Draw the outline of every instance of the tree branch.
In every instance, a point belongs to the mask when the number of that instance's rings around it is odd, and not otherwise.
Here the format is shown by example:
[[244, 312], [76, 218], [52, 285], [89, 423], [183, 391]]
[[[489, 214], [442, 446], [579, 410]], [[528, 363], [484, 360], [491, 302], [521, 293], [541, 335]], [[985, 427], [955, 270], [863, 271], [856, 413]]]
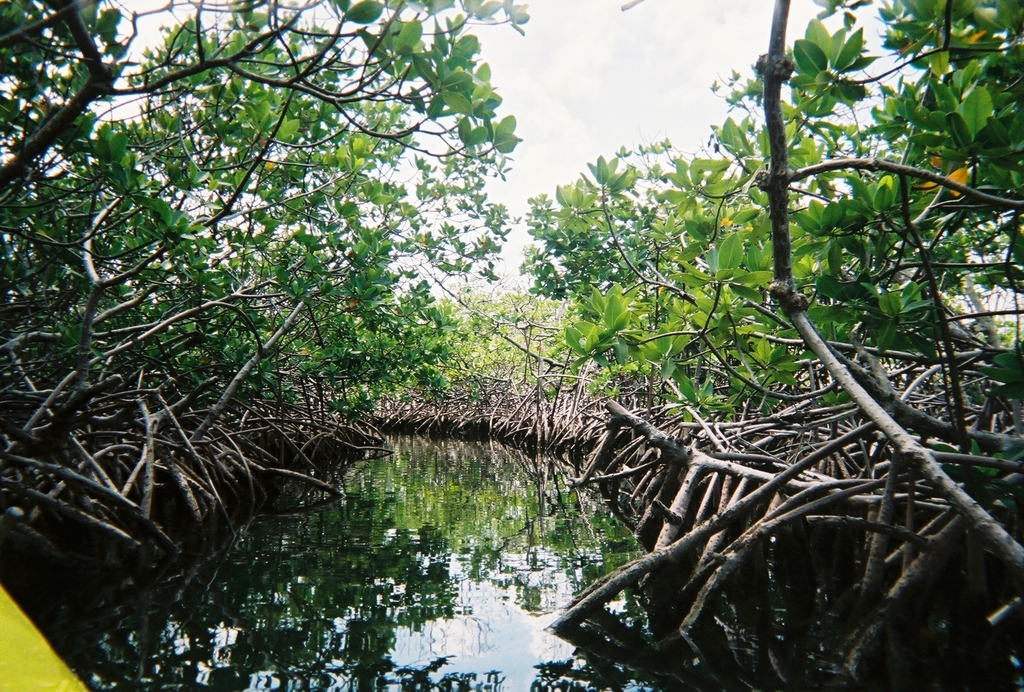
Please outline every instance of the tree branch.
[[300, 301], [278, 330], [271, 337], [261, 349], [260, 347], [238, 372], [225, 389], [220, 398], [211, 409], [201, 425], [191, 436], [191, 442], [196, 445], [202, 442], [210, 428], [216, 423], [239, 388], [250, 373], [276, 346], [279, 340], [288, 332], [298, 319], [300, 313], [305, 306], [305, 301]]
[[1009, 199], [986, 193], [955, 181], [940, 174], [880, 158], [846, 158], [830, 160], [789, 172], [789, 183], [795, 182], [821, 173], [846, 169], [853, 170], [883, 171], [931, 182], [959, 193], [966, 197], [995, 206], [1016, 210], [1024, 210], [1024, 201]]

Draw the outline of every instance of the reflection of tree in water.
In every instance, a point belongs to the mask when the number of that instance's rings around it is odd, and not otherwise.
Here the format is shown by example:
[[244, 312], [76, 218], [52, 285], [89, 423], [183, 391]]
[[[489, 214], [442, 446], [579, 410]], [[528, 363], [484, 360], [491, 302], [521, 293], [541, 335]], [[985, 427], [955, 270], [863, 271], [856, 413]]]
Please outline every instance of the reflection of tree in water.
[[[394, 475], [403, 470], [434, 480], [423, 497], [409, 499], [417, 503], [416, 514], [433, 511], [432, 519], [449, 539], [467, 577], [475, 581], [488, 580], [505, 588], [514, 587], [521, 607], [531, 612], [550, 612], [565, 605], [554, 593], [575, 592], [628, 559], [636, 549], [633, 537], [612, 517], [604, 512], [598, 496], [570, 494], [558, 486], [538, 490], [539, 478], [532, 460], [496, 445], [449, 440], [429, 441], [412, 436], [393, 439], [399, 457], [409, 460], [410, 468], [396, 467]], [[546, 497], [546, 506], [557, 511], [540, 512], [539, 492]], [[508, 460], [510, 453], [518, 463], [512, 466]], [[555, 576], [563, 583], [551, 584]]]
[[[613, 520], [584, 527], [572, 521], [576, 503], [592, 502], [585, 497], [569, 501], [550, 489], [550, 505], [565, 504], [564, 511], [540, 517], [538, 490], [527, 465], [511, 466], [486, 446], [406, 440], [394, 457], [373, 462], [349, 477], [344, 500], [322, 512], [270, 518], [256, 523], [231, 551], [162, 586], [145, 591], [127, 586], [116, 596], [105, 590], [105, 616], [92, 620], [98, 631], [81, 635], [90, 622], [61, 619], [58, 625], [75, 644], [60, 650], [94, 689], [194, 689], [198, 683], [225, 690], [288, 688], [439, 690], [486, 689], [509, 692], [500, 671], [451, 672], [443, 669], [447, 651], [435, 651], [420, 660], [434, 660], [425, 666], [397, 666], [394, 652], [401, 632], [428, 634], [431, 628], [478, 626], [476, 646], [486, 650], [488, 621], [460, 596], [460, 587], [479, 581], [506, 593], [525, 611], [540, 613], [562, 607], [586, 582], [629, 558], [608, 550], [608, 538], [624, 545], [628, 537]], [[283, 506], [305, 499], [278, 498]], [[100, 594], [100, 587], [84, 587], [89, 593]]]
[[392, 675], [387, 676], [386, 683], [390, 689], [396, 689], [406, 692], [454, 692], [484, 690], [491, 692], [505, 692], [504, 679], [499, 671], [493, 671], [482, 673], [447, 673], [440, 676], [435, 675], [448, 663], [448, 657], [439, 657], [429, 664], [418, 667], [404, 667], [396, 669]]
[[198, 680], [215, 687], [241, 689], [262, 672], [280, 681], [301, 679], [308, 684], [330, 685], [332, 679], [344, 678], [355, 690], [370, 686], [395, 668], [390, 659], [398, 627], [418, 628], [432, 619], [453, 617], [456, 585], [447, 573], [450, 554], [445, 539], [427, 525], [417, 533], [403, 529], [388, 537], [372, 520], [357, 531], [342, 517], [354, 508], [296, 520], [286, 531], [271, 537], [259, 527], [227, 558], [208, 591], [187, 590], [162, 621], [127, 617], [119, 630], [100, 639], [107, 662], [98, 672], [94, 651], [71, 663], [81, 671], [100, 675], [92, 684], [99, 689], [115, 688], [136, 677], [137, 661], [145, 659], [140, 687], [163, 689], [193, 686]]

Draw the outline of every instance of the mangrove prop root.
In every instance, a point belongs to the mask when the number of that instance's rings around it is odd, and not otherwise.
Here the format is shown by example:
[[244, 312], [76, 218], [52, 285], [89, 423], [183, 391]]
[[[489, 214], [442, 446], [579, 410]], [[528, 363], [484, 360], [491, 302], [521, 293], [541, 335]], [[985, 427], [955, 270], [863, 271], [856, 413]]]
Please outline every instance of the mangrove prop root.
[[[974, 510], [964, 511], [964, 502], [910, 450], [882, 433], [886, 420], [875, 421], [850, 404], [826, 407], [803, 401], [766, 416], [737, 419], [677, 415], [678, 409], [649, 409], [639, 387], [618, 402], [573, 396], [545, 400], [544, 435], [537, 435], [536, 394], [479, 396], [450, 402], [394, 399], [382, 405], [376, 423], [385, 429], [491, 438], [559, 460], [578, 492], [594, 487], [636, 532], [647, 552], [590, 584], [550, 626], [554, 632], [574, 640], [582, 628], [616, 638], [606, 608], [632, 588], [642, 593], [654, 635], [666, 652], [682, 645], [699, 661], [699, 648], [723, 638], [762, 648], [779, 676], [792, 672], [766, 634], [773, 628], [807, 634], [829, 621], [836, 633], [820, 635], [833, 669], [844, 669], [857, 680], [879, 662], [871, 642], [898, 622], [912, 637], [936, 615], [951, 608], [926, 594], [943, 575], [967, 574], [968, 550], [953, 538], [976, 528]], [[1016, 619], [999, 610], [1019, 596], [1015, 566], [994, 549], [980, 574], [986, 581], [976, 612], [1005, 628]], [[932, 462], [985, 469], [998, 481], [1019, 485], [1024, 478], [1019, 463], [990, 456], [936, 452]], [[757, 622], [746, 622], [738, 604], [751, 595], [751, 571], [763, 570], [768, 563], [772, 577], [756, 580], [754, 590], [772, 590], [779, 605], [760, 609]], [[1021, 537], [1021, 525], [1013, 509], [996, 504], [985, 511], [985, 518], [1016, 543]], [[907, 400], [920, 405], [935, 393], [920, 383], [907, 393]]]
[[225, 524], [230, 532], [252, 515], [260, 501], [270, 493], [272, 479], [282, 479], [319, 494], [338, 497], [338, 480], [348, 461], [385, 454], [382, 435], [369, 423], [352, 424], [327, 411], [328, 402], [315, 402], [321, 410], [309, 416], [309, 402], [301, 408], [282, 402], [239, 402], [218, 400], [212, 409], [194, 408], [196, 392], [177, 392], [173, 381], [158, 389], [139, 388], [120, 378], [107, 378], [85, 390], [70, 388], [48, 393], [8, 389], [0, 393], [0, 420], [6, 441], [0, 448], [0, 509], [18, 507], [25, 518], [10, 530], [13, 536], [53, 558], [109, 563], [112, 550], [117, 550], [121, 562], [128, 565], [176, 559], [184, 545], [214, 524]]

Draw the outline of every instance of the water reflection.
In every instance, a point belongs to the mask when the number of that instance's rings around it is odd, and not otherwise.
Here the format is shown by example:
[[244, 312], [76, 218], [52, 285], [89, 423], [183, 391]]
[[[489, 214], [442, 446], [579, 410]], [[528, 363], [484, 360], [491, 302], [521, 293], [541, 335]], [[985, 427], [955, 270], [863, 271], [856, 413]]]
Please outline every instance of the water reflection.
[[[312, 513], [287, 512], [257, 521], [218, 563], [201, 566], [188, 586], [175, 593], [142, 591], [137, 603], [119, 605], [95, 637], [64, 637], [70, 663], [93, 689], [179, 690], [203, 688], [219, 690], [529, 690], [646, 689], [639, 682], [595, 669], [596, 662], [576, 657], [572, 646], [543, 632], [550, 620], [584, 585], [635, 555], [631, 536], [593, 500], [549, 488], [539, 489], [527, 464], [487, 445], [395, 439], [396, 455], [366, 463], [348, 478], [345, 497], [333, 506]], [[304, 504], [305, 498], [285, 495], [280, 502], [284, 511]]]

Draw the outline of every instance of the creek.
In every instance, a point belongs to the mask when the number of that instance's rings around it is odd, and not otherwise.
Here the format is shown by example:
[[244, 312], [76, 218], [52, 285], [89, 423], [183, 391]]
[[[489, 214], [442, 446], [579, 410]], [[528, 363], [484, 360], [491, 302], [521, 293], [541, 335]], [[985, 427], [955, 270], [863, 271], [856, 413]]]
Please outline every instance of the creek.
[[[593, 663], [543, 628], [590, 582], [638, 554], [634, 540], [618, 520], [608, 515], [596, 498], [542, 483], [530, 460], [495, 445], [401, 437], [389, 440], [395, 455], [358, 464], [346, 474], [344, 498], [313, 511], [295, 511], [304, 498], [286, 492], [276, 500], [276, 512], [259, 516], [230, 548], [200, 563], [172, 587], [110, 589], [107, 598], [83, 581], [90, 594], [65, 591], [39, 618], [43, 629], [79, 676], [94, 690], [486, 690], [512, 692], [530, 690], [659, 689], [657, 680], [637, 681], [620, 670]], [[639, 612], [637, 604], [621, 601], [615, 607]]]

